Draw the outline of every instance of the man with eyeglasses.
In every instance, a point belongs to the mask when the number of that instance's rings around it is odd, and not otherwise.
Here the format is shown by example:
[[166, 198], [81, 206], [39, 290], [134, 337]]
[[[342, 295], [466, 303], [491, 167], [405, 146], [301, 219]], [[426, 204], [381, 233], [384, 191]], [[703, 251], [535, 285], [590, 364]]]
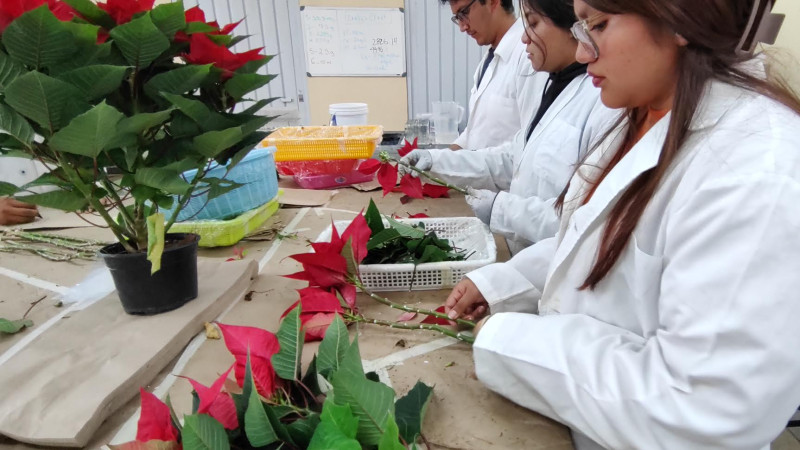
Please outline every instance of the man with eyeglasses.
[[451, 20], [463, 32], [467, 33], [481, 46], [490, 46], [476, 70], [469, 103], [469, 120], [465, 129], [453, 143], [450, 148], [455, 150], [463, 148], [472, 150], [494, 147], [512, 139], [516, 132], [527, 125], [538, 106], [539, 99], [534, 93], [542, 90], [547, 77], [536, 76], [527, 58], [524, 45], [520, 42], [525, 27], [514, 15], [513, 0], [440, 0], [442, 4], [449, 4], [453, 14]]

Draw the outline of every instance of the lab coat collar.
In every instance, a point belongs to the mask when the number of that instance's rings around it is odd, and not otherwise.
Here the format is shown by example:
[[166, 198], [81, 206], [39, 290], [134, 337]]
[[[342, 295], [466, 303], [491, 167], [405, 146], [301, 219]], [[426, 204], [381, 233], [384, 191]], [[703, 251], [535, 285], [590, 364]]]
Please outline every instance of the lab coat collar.
[[510, 58], [514, 49], [518, 45], [522, 45], [520, 39], [521, 33], [524, 33], [524, 28], [521, 19], [517, 19], [501, 39], [495, 51], [495, 57], [505, 61]]
[[[656, 166], [667, 134], [672, 113], [670, 112], [654, 125], [611, 171], [597, 188], [588, 203], [581, 205], [590, 185], [584, 180], [595, 180], [624, 139], [627, 123], [620, 124], [606, 139], [581, 168], [581, 174], [576, 174], [571, 181], [573, 185], [567, 193], [559, 235], [561, 242], [555, 255], [550, 275], [554, 277], [561, 265], [594, 228], [593, 224], [606, 218], [608, 214], [624, 191], [639, 175]], [[753, 95], [742, 89], [719, 81], [712, 81], [707, 86], [703, 97], [690, 127], [691, 132], [712, 127], [746, 95]], [[558, 305], [549, 305], [550, 311]]]
[[[558, 96], [551, 106], [547, 110], [527, 141], [526, 146], [528, 142], [535, 142], [538, 138], [550, 124], [571, 101], [582, 91], [581, 87], [588, 77], [587, 73], [574, 78]], [[526, 119], [531, 120], [532, 118]]]
[[[524, 28], [521, 19], [517, 19], [511, 27], [507, 30], [494, 52], [494, 58], [486, 69], [481, 82], [477, 89], [477, 95], [480, 96], [490, 83], [494, 75], [494, 73], [501, 61], [505, 63], [509, 61], [516, 45], [521, 45], [520, 36], [524, 32]], [[480, 70], [485, 60], [488, 55], [484, 55], [480, 65], [474, 76], [474, 83], [477, 85], [478, 78]]]

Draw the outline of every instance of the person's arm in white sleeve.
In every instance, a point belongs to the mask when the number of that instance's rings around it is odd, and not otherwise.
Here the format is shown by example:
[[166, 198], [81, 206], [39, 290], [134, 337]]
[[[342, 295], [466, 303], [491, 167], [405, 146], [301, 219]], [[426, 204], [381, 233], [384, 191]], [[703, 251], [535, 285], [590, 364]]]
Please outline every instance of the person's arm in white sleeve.
[[545, 199], [536, 196], [524, 197], [506, 192], [499, 192], [492, 207], [490, 223], [490, 227], [493, 232], [513, 240], [526, 240], [532, 243], [553, 236], [557, 233], [559, 225], [559, 219], [554, 207], [557, 197]]
[[646, 337], [583, 314], [537, 315], [510, 313], [494, 315], [484, 324], [473, 347], [477, 375], [488, 387], [520, 404], [570, 426], [606, 448], [689, 449], [760, 449], [781, 432], [800, 398], [800, 358], [796, 357], [800, 336], [797, 320], [800, 315], [798, 264], [800, 217], [797, 201], [800, 196], [800, 183], [783, 175], [762, 174], [741, 178], [709, 181], [668, 218], [657, 316], [658, 332]]
[[431, 152], [433, 165], [429, 173], [454, 185], [464, 187], [471, 187], [475, 189], [488, 189], [494, 191], [508, 190], [511, 182], [516, 154], [520, 152], [525, 143], [521, 135], [518, 131], [513, 140], [491, 148], [474, 151], [452, 151], [444, 150]]
[[531, 246], [524, 249], [507, 262], [488, 265], [471, 272], [466, 275], [476, 286], [489, 305], [490, 313], [509, 312], [527, 312], [534, 313], [538, 311], [538, 304], [546, 279], [550, 263], [557, 247], [556, 237], [542, 240]]

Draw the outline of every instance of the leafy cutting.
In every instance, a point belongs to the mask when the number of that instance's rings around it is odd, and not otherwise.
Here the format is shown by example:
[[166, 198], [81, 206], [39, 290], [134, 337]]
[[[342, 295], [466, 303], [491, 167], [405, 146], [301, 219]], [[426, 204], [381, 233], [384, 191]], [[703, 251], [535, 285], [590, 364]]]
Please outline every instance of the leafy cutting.
[[[426, 229], [424, 221], [412, 226], [388, 216], [382, 216], [371, 199], [364, 216], [372, 233], [367, 245], [367, 255], [361, 264], [391, 264], [410, 263], [417, 264], [448, 261], [462, 261], [469, 257], [464, 250], [455, 248], [451, 242], [438, 236], [436, 230]], [[384, 223], [384, 217], [388, 223], [388, 227]]]
[[[277, 334], [258, 328], [219, 324], [230, 352], [235, 356], [236, 362], [209, 387], [184, 376], [193, 386], [195, 399], [191, 414], [185, 416], [183, 426], [178, 422], [167, 397], [166, 403], [144, 390], [140, 391], [142, 408], [135, 441], [110, 447], [116, 450], [176, 450], [180, 448], [226, 449], [265, 448], [302, 449], [347, 449], [376, 448], [380, 450], [399, 450], [417, 442], [426, 410], [432, 396], [432, 388], [419, 381], [407, 395], [395, 400], [396, 394], [391, 387], [364, 373], [357, 338], [350, 340], [346, 326], [338, 314], [326, 332], [313, 361], [302, 375], [301, 357], [303, 346], [303, 332], [298, 317], [303, 314], [301, 302], [286, 315]], [[225, 383], [232, 369], [237, 370], [236, 377], [241, 393], [227, 392]]]

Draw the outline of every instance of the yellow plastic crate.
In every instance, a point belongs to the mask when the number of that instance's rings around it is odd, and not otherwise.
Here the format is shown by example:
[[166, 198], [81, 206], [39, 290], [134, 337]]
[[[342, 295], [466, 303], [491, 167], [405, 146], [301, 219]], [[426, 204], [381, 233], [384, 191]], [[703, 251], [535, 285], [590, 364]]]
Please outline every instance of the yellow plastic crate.
[[259, 207], [246, 212], [232, 219], [226, 220], [205, 220], [178, 222], [171, 227], [169, 231], [179, 233], [195, 233], [200, 235], [199, 247], [217, 247], [234, 245], [246, 236], [257, 229], [271, 216], [279, 209], [279, 199], [281, 192], [277, 196], [269, 202]]
[[383, 127], [376, 125], [368, 126], [327, 126], [287, 127], [279, 128], [262, 141], [261, 146], [275, 146], [277, 150], [274, 155], [275, 161], [301, 161], [355, 159], [371, 158], [376, 146], [382, 141]]

